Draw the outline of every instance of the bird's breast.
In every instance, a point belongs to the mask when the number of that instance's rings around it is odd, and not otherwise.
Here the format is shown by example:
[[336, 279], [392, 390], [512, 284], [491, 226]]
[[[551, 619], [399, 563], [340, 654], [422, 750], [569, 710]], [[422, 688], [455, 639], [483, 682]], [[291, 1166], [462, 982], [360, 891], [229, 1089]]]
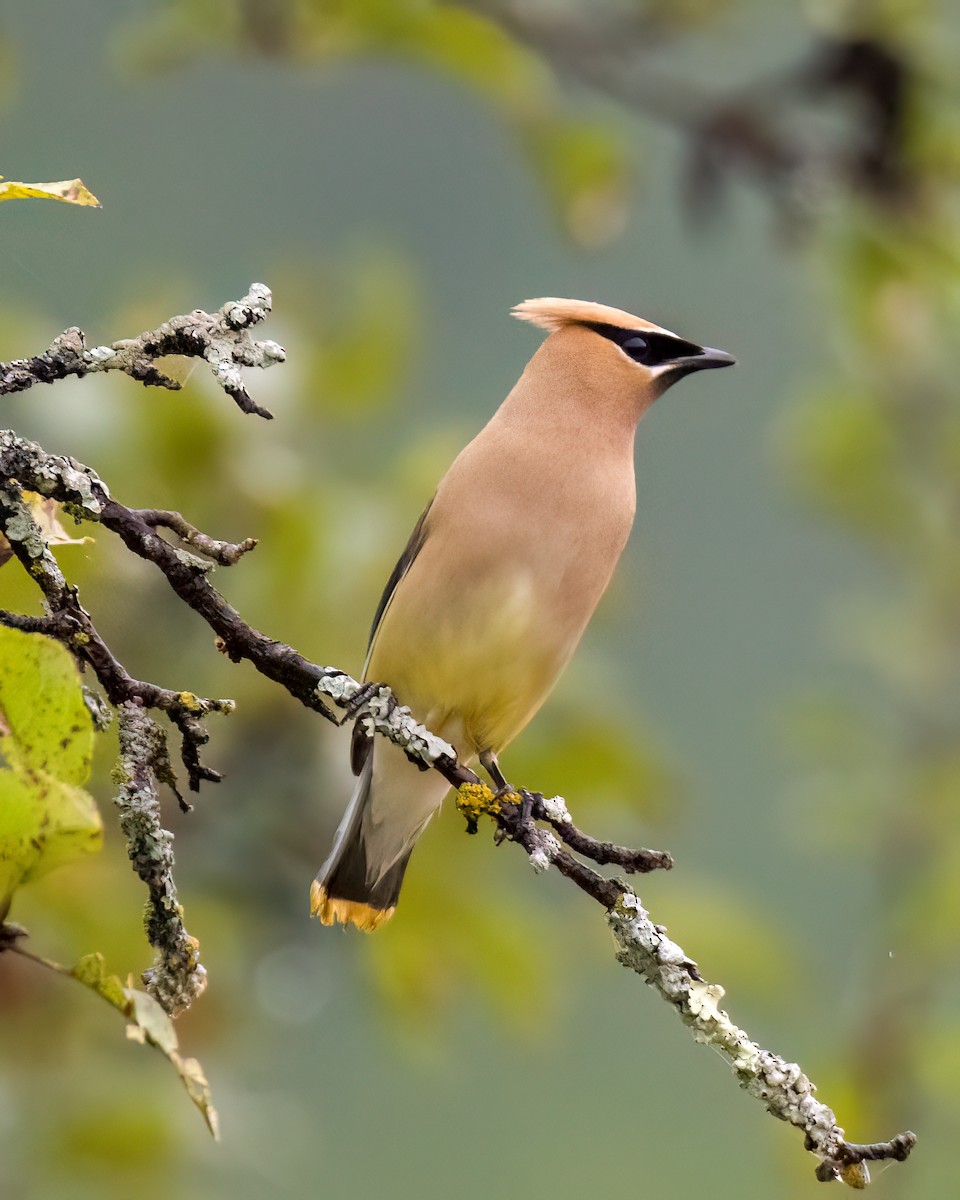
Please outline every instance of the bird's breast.
[[632, 524], [634, 500], [631, 456], [629, 470], [609, 479], [599, 470], [572, 469], [561, 474], [540, 470], [477, 473], [452, 472], [442, 483], [430, 511], [423, 547], [397, 588], [383, 616], [371, 654], [367, 677], [384, 681], [425, 722], [461, 724], [469, 750], [500, 749], [516, 735], [542, 703], [573, 652], [613, 572]]

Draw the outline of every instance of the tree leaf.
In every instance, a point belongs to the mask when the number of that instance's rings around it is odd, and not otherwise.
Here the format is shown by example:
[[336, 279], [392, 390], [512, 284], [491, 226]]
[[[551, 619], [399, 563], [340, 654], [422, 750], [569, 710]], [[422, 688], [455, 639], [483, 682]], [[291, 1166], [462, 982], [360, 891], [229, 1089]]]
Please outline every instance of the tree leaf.
[[14, 767], [44, 771], [68, 784], [82, 785], [90, 775], [94, 732], [89, 712], [84, 702], [77, 667], [69, 652], [58, 643], [42, 635], [0, 628], [0, 708], [4, 727], [0, 733], [0, 751]]
[[80, 786], [89, 776], [94, 734], [91, 718], [83, 700], [77, 669], [66, 649], [44, 636], [0, 628], [0, 916], [7, 912], [12, 894], [18, 886], [101, 846], [102, 821], [93, 798]]
[[56, 968], [94, 991], [125, 1016], [128, 1021], [127, 1032], [128, 1039], [157, 1048], [174, 1066], [192, 1101], [200, 1111], [213, 1137], [219, 1138], [219, 1117], [213, 1105], [209, 1085], [200, 1063], [194, 1058], [183, 1058], [179, 1053], [179, 1044], [172, 1020], [155, 999], [146, 992], [123, 984], [119, 977], [107, 972], [103, 955], [95, 953], [83, 957], [72, 969]]
[[[74, 545], [90, 543], [95, 540], [88, 536], [73, 538], [68, 535], [59, 520], [59, 505], [55, 500], [43, 497], [33, 492], [24, 491], [20, 494], [28, 506], [48, 545]], [[14, 555], [6, 537], [0, 532], [0, 567]]]

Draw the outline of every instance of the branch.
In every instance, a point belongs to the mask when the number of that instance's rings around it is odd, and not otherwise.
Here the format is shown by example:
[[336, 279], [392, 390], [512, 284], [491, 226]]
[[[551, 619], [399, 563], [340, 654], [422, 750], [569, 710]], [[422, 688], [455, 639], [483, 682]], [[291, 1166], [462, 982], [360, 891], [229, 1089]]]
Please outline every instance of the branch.
[[[718, 1007], [724, 989], [702, 980], [695, 963], [650, 918], [635, 893], [619, 881], [606, 878], [585, 863], [615, 864], [628, 874], [672, 866], [670, 855], [650, 850], [633, 850], [596, 840], [574, 826], [563, 800], [525, 791], [495, 796], [459, 758], [454, 747], [422, 726], [383, 684], [361, 683], [333, 667], [320, 666], [248, 625], [212, 586], [208, 577], [215, 563], [233, 564], [254, 545], [251, 539], [234, 545], [206, 537], [176, 512], [130, 509], [117, 502], [94, 472], [71, 458], [49, 455], [39, 446], [8, 431], [0, 432], [0, 524], [14, 553], [42, 589], [47, 615], [36, 619], [0, 611], [0, 622], [57, 638], [94, 673], [120, 714], [122, 790], [119, 799], [131, 857], [151, 891], [149, 936], [159, 960], [146, 977], [152, 989], [176, 1011], [204, 986], [193, 942], [181, 924], [172, 880], [170, 847], [157, 819], [156, 781], [173, 782], [161, 732], [146, 712], [153, 708], [165, 712], [183, 733], [182, 753], [192, 788], [221, 777], [198, 763], [198, 749], [208, 738], [201, 718], [211, 711], [231, 712], [232, 702], [208, 700], [134, 679], [110, 652], [59, 569], [19, 490], [25, 488], [61, 502], [73, 516], [99, 522], [117, 534], [129, 549], [158, 568], [176, 594], [208, 624], [232, 661], [244, 659], [306, 706], [339, 725], [329, 702], [360, 723], [366, 734], [388, 737], [421, 769], [436, 769], [458, 792], [458, 802], [474, 833], [480, 816], [489, 816], [497, 823], [497, 839], [516, 841], [539, 872], [553, 866], [604, 907], [620, 961], [657, 989], [699, 1041], [717, 1047], [731, 1065], [741, 1087], [760, 1100], [772, 1114], [805, 1132], [805, 1145], [818, 1159], [817, 1178], [862, 1187], [868, 1182], [867, 1161], [907, 1158], [916, 1140], [910, 1132], [886, 1142], [863, 1145], [847, 1143], [831, 1109], [813, 1098], [813, 1086], [797, 1065], [761, 1048]], [[207, 558], [170, 545], [157, 531], [169, 530]]]
[[[725, 989], [702, 979], [695, 961], [667, 936], [666, 928], [653, 922], [636, 894], [622, 883], [599, 876], [564, 850], [555, 835], [536, 826], [536, 819], [546, 819], [557, 832], [572, 828], [564, 801], [521, 791], [514, 802], [494, 795], [488, 787], [467, 784], [460, 788], [456, 802], [468, 821], [468, 832], [474, 832], [479, 815], [489, 815], [497, 825], [497, 840], [508, 837], [522, 846], [535, 870], [542, 872], [552, 864], [607, 908], [607, 922], [614, 936], [617, 959], [656, 989], [700, 1043], [714, 1046], [730, 1064], [740, 1087], [762, 1102], [769, 1113], [803, 1131], [805, 1148], [819, 1159], [816, 1175], [821, 1182], [840, 1180], [857, 1189], [869, 1184], [868, 1161], [905, 1160], [915, 1145], [916, 1135], [909, 1131], [884, 1142], [863, 1145], [847, 1142], [831, 1108], [814, 1098], [815, 1087], [798, 1066], [759, 1046], [718, 1007]], [[650, 870], [659, 864], [657, 851], [631, 851], [616, 846], [613, 851], [628, 861], [627, 870]], [[584, 836], [574, 829], [575, 841]], [[594, 861], [616, 861], [601, 856]]]
[[725, 989], [702, 979], [694, 963], [679, 946], [667, 937], [665, 928], [653, 922], [635, 894], [626, 890], [607, 918], [614, 937], [618, 961], [641, 976], [676, 1010], [683, 1024], [692, 1030], [695, 1040], [716, 1047], [731, 1066], [740, 1087], [763, 1103], [769, 1113], [804, 1132], [804, 1147], [818, 1158], [817, 1179], [826, 1182], [838, 1179], [857, 1189], [869, 1183], [868, 1160], [906, 1159], [917, 1140], [912, 1131], [898, 1135], [889, 1142], [866, 1145], [848, 1144], [832, 1110], [814, 1097], [815, 1087], [800, 1067], [759, 1046], [718, 1006]]
[[39, 383], [50, 383], [63, 378], [117, 370], [146, 385], [178, 390], [181, 384], [158, 369], [156, 359], [173, 355], [206, 360], [217, 383], [244, 412], [271, 419], [273, 414], [255, 403], [244, 388], [240, 367], [267, 367], [285, 360], [285, 351], [275, 341], [255, 341], [247, 331], [264, 320], [271, 312], [272, 298], [269, 288], [255, 282], [242, 300], [228, 303], [212, 315], [198, 309], [188, 315], [177, 316], [138, 337], [88, 349], [83, 332], [74, 326], [60, 334], [42, 355], [0, 364], [0, 395], [24, 391]]
[[[201, 780], [218, 781], [221, 775], [200, 763], [200, 748], [210, 739], [202, 719], [211, 712], [230, 713], [234, 706], [232, 701], [197, 697], [189, 691], [177, 691], [133, 678], [114, 656], [79, 601], [77, 590], [68, 584], [20, 492], [19, 484], [2, 451], [9, 434], [0, 432], [0, 477], [8, 480], [0, 490], [0, 526], [14, 554], [42, 590], [47, 616], [35, 618], [0, 610], [0, 623], [25, 632], [39, 632], [60, 640], [83, 667], [90, 666], [114, 707], [131, 702], [164, 712], [181, 733], [181, 754], [191, 790], [198, 790]], [[61, 478], [77, 476], [77, 464], [62, 458]], [[183, 808], [188, 807], [176, 789], [172, 770], [168, 778]], [[72, 492], [79, 496], [85, 489], [78, 482]], [[34, 475], [31, 482], [41, 482], [41, 475]], [[22, 445], [40, 451], [29, 442]]]
[[142, 707], [129, 700], [119, 707], [119, 731], [120, 753], [118, 770], [121, 786], [116, 800], [128, 855], [137, 873], [148, 887], [149, 897], [145, 912], [145, 929], [149, 943], [157, 952], [153, 966], [142, 975], [142, 983], [169, 1016], [179, 1015], [203, 992], [207, 981], [206, 969], [199, 962], [199, 944], [185, 929], [173, 876], [172, 835], [161, 826], [157, 779], [170, 783], [172, 772], [163, 733]]

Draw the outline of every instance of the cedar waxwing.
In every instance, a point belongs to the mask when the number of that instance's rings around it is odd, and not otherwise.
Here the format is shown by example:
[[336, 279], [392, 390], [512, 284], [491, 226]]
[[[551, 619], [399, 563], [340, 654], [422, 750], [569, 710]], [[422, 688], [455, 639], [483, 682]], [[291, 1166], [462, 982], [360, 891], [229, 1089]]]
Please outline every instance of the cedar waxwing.
[[[478, 758], [498, 788], [507, 787], [496, 758], [541, 706], [573, 652], [612, 575], [631, 528], [635, 511], [634, 439], [637, 422], [654, 400], [685, 374], [733, 364], [731, 355], [683, 340], [666, 330], [613, 307], [568, 299], [546, 298], [522, 302], [512, 312], [549, 333], [499, 410], [452, 464], [420, 519], [387, 584], [373, 621], [363, 679], [385, 683], [427, 728], [455, 746], [462, 763]], [[357, 722], [353, 729], [352, 766], [359, 779], [330, 853], [311, 889], [312, 912], [326, 925], [338, 921], [372, 932], [393, 915], [410, 852], [450, 787], [437, 771], [419, 771], [393, 743], [366, 734]]]

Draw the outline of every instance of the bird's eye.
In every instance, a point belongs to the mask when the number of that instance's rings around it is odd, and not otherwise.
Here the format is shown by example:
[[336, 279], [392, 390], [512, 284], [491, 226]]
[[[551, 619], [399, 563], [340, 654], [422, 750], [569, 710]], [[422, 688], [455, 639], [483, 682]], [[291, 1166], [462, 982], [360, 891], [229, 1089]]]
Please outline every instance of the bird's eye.
[[647, 340], [638, 336], [634, 336], [625, 340], [622, 344], [622, 349], [635, 361], [639, 363], [644, 363], [647, 359], [649, 348]]

